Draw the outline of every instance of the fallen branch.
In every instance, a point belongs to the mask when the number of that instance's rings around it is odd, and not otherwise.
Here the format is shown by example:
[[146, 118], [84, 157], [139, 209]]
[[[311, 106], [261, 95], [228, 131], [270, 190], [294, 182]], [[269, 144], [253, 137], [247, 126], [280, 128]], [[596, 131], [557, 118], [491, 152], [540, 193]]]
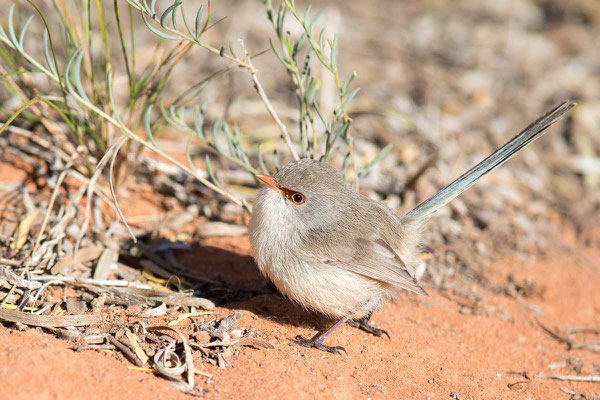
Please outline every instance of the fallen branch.
[[69, 282], [76, 283], [84, 285], [92, 285], [100, 287], [125, 287], [138, 289], [145, 290], [153, 290], [152, 286], [143, 283], [127, 281], [128, 280], [108, 280], [86, 279], [82, 279], [70, 276], [39, 275], [40, 276], [33, 276], [31, 280], [34, 281], [50, 281], [54, 280], [64, 282]]
[[43, 285], [39, 282], [27, 280], [17, 275], [7, 268], [3, 267], [5, 268], [0, 268], [0, 281], [4, 281], [9, 284], [14, 285], [18, 287], [30, 289], [31, 290], [40, 288]]
[[564, 381], [588, 382], [593, 382], [600, 383], [600, 375], [589, 375], [585, 376], [573, 375], [548, 374], [543, 373], [539, 373], [534, 376], [539, 378], [543, 378], [559, 380]]
[[[562, 336], [555, 332], [550, 329], [544, 325], [536, 318], [535, 320], [538, 325], [552, 337], [560, 342], [564, 343], [568, 346], [568, 350], [575, 349], [583, 349], [588, 350], [594, 352], [600, 353], [600, 342], [578, 342], [568, 337]], [[582, 332], [586, 332], [595, 331], [595, 328], [580, 328], [579, 330], [575, 329], [570, 330], [571, 333]]]
[[108, 334], [107, 337], [110, 344], [114, 346], [124, 355], [125, 355], [128, 360], [133, 363], [138, 367], [142, 367], [145, 363], [140, 360], [132, 350], [125, 344], [121, 342], [110, 334]]
[[31, 326], [46, 327], [55, 327], [84, 326], [99, 323], [102, 319], [100, 315], [67, 315], [63, 316], [47, 315], [37, 315], [14, 310], [4, 309], [0, 309], [0, 320], [11, 322], [20, 323]]

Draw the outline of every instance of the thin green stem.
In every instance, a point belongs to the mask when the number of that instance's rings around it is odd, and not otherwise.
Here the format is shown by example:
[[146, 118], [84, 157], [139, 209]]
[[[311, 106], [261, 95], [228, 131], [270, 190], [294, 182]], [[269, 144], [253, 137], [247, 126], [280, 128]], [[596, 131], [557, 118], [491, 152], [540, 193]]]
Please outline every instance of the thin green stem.
[[118, 0], [114, 0], [113, 4], [114, 8], [115, 17], [117, 24], [119, 39], [123, 56], [126, 72], [128, 77], [129, 89], [129, 97], [128, 104], [130, 111], [133, 104], [133, 98], [135, 90], [134, 85], [134, 77], [132, 76], [132, 72], [129, 65], [128, 55], [127, 50], [125, 44], [125, 40], [122, 28], [118, 7]]
[[129, 17], [130, 42], [131, 52], [131, 61], [132, 83], [133, 88], [137, 87], [136, 74], [135, 75], [136, 67], [135, 69], [136, 64], [135, 59], [136, 61], [135, 53], [136, 55], [135, 46], [135, 33], [133, 17], [133, 9], [131, 5], [128, 5]]
[[3, 125], [0, 129], [0, 136], [6, 128], [25, 110], [31, 106], [39, 101], [39, 98], [36, 94], [36, 96], [27, 102], [18, 109], [17, 110]]

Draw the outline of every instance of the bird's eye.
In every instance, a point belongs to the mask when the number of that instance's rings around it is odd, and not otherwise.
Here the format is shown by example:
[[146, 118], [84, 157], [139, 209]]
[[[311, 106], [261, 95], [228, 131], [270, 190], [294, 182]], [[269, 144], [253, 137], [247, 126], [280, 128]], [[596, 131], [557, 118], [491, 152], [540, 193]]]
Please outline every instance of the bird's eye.
[[293, 203], [297, 205], [299, 205], [303, 204], [306, 200], [304, 195], [300, 193], [294, 193], [291, 197]]

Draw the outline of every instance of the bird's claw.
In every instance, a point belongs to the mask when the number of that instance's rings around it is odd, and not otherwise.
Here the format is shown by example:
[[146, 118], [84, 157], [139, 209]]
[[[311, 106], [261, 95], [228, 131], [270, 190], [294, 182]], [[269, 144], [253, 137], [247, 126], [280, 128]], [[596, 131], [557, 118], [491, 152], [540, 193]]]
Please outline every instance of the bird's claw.
[[346, 321], [349, 325], [362, 330], [375, 336], [380, 337], [384, 335], [391, 340], [391, 338], [388, 332], [382, 329], [376, 327], [370, 324], [363, 319], [358, 320], [352, 320]]
[[346, 355], [348, 354], [345, 348], [341, 346], [328, 346], [321, 343], [320, 341], [312, 339], [308, 339], [301, 335], [297, 335], [293, 341], [295, 344], [306, 347], [320, 349], [318, 350], [326, 351], [333, 354], [341, 354], [342, 350]]

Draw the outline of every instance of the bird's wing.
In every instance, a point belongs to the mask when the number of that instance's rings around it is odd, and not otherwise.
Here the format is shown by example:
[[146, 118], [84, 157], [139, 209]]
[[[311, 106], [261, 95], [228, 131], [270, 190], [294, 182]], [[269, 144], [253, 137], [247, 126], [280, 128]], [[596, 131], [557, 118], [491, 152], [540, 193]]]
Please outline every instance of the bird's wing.
[[305, 259], [310, 258], [328, 265], [345, 269], [372, 279], [390, 284], [402, 289], [409, 290], [421, 294], [428, 295], [409, 272], [404, 262], [386, 241], [376, 235], [365, 238], [355, 238], [348, 242], [328, 243], [328, 246], [317, 245], [307, 246], [302, 252]]

